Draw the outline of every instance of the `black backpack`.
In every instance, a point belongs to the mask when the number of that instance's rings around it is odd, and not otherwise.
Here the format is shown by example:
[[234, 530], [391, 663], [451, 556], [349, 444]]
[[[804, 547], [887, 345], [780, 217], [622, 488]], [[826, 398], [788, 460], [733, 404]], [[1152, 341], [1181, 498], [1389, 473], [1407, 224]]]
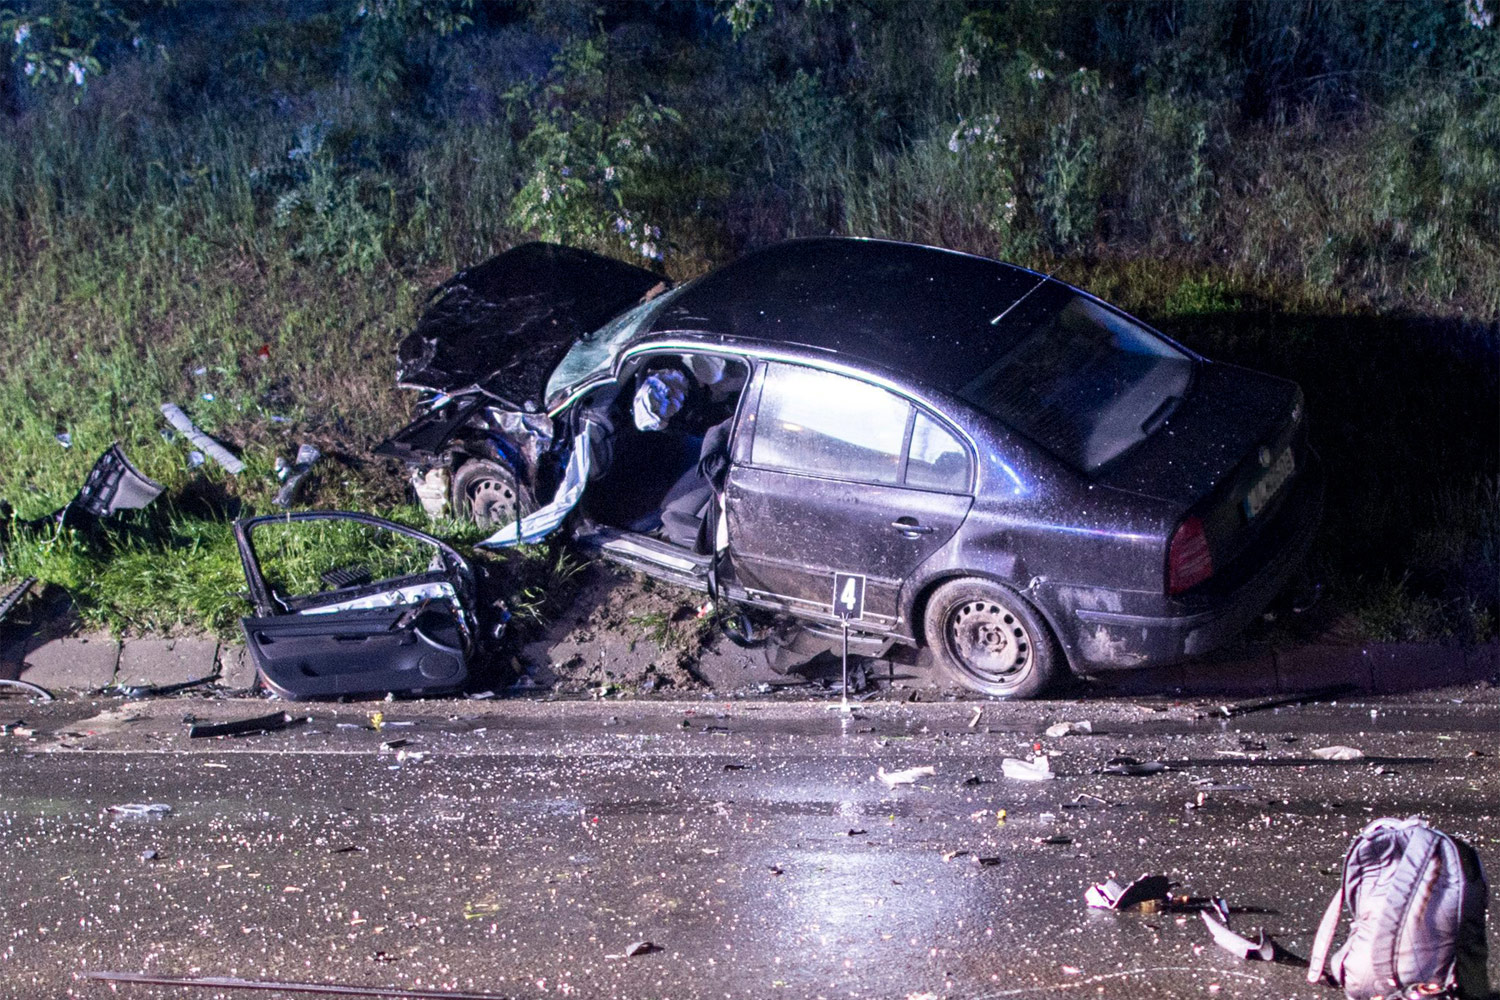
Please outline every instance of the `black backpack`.
[[1332, 897], [1317, 933], [1309, 964], [1308, 982], [1320, 981], [1343, 906], [1348, 908], [1352, 920], [1347, 941], [1333, 954], [1328, 970], [1351, 1000], [1375, 1000], [1444, 994], [1468, 1000], [1481, 1000], [1488, 995], [1485, 927], [1487, 885], [1477, 855], [1470, 846], [1413, 818], [1405, 820], [1386, 818], [1371, 822], [1354, 841], [1345, 857], [1341, 888]]

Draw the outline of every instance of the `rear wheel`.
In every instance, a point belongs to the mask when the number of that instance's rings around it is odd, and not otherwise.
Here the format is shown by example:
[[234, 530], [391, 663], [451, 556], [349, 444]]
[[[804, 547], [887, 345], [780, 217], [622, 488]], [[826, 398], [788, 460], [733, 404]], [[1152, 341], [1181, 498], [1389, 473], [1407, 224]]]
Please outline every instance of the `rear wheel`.
[[459, 467], [453, 478], [451, 490], [453, 508], [460, 517], [471, 519], [481, 526], [496, 527], [507, 524], [535, 509], [536, 505], [530, 491], [517, 481], [512, 471], [499, 463], [483, 459], [472, 459]]
[[1057, 674], [1060, 654], [1044, 621], [1019, 595], [993, 582], [976, 578], [963, 578], [940, 585], [928, 601], [924, 623], [926, 640], [939, 667], [953, 680], [970, 689], [994, 698], [1023, 699], [1038, 696]]

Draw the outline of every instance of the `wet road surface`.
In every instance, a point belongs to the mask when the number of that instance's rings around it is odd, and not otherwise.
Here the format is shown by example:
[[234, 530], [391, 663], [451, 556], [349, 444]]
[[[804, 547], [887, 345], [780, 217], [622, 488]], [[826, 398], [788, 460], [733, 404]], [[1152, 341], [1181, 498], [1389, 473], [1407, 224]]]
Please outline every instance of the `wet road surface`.
[[[1500, 712], [1495, 691], [1470, 689], [1416, 700], [1381, 699], [1274, 709], [1224, 720], [1205, 702], [859, 704], [851, 718], [809, 702], [440, 702], [328, 706], [198, 700], [0, 705], [10, 729], [0, 740], [0, 996], [107, 997], [111, 988], [74, 975], [99, 970], [490, 992], [514, 998], [1153, 997], [1319, 998], [1341, 994], [1304, 983], [1304, 967], [1241, 961], [1214, 947], [1195, 912], [1090, 912], [1082, 898], [1090, 883], [1160, 871], [1191, 897], [1224, 896], [1242, 933], [1261, 927], [1304, 958], [1349, 840], [1373, 817], [1417, 813], [1474, 844], [1492, 870], [1500, 870]], [[185, 716], [220, 722], [280, 709], [311, 718], [286, 730], [236, 738], [189, 740]], [[1056, 779], [1032, 784], [1001, 777], [1001, 758], [1050, 753]], [[199, 998], [291, 995], [127, 985], [118, 996]], [[1117, 755], [1167, 763], [1169, 771], [1139, 778], [1098, 773]], [[108, 812], [117, 803], [163, 803], [171, 813], [142, 819]], [[1365, 759], [1325, 762], [1311, 751], [1333, 743], [1359, 747]], [[914, 785], [886, 786], [876, 772], [932, 766]], [[1090, 719], [1091, 735], [1043, 736], [1049, 724]], [[1499, 980], [1500, 922], [1491, 899], [1491, 978]]]

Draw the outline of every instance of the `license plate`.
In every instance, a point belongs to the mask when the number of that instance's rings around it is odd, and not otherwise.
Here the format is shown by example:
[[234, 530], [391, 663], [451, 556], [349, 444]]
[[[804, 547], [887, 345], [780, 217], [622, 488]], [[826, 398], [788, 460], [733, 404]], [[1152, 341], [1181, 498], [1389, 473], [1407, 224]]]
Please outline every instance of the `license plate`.
[[1295, 461], [1292, 448], [1288, 446], [1277, 458], [1263, 476], [1252, 486], [1244, 500], [1244, 509], [1247, 519], [1253, 519], [1278, 492], [1285, 484], [1295, 471]]

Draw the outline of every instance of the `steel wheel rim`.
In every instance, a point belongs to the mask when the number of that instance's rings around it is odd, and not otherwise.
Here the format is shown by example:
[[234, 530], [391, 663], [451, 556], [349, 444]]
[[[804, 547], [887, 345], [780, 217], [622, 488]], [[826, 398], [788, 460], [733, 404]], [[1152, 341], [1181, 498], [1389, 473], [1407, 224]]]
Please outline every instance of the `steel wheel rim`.
[[959, 604], [950, 611], [945, 622], [944, 637], [953, 658], [964, 672], [986, 684], [1003, 687], [1014, 686], [1028, 675], [1033, 664], [1034, 641], [1024, 621], [1012, 610], [990, 598], [975, 598]]
[[485, 477], [472, 484], [467, 491], [470, 509], [476, 522], [483, 524], [492, 524], [513, 517], [517, 504], [517, 494], [509, 484], [497, 478]]

